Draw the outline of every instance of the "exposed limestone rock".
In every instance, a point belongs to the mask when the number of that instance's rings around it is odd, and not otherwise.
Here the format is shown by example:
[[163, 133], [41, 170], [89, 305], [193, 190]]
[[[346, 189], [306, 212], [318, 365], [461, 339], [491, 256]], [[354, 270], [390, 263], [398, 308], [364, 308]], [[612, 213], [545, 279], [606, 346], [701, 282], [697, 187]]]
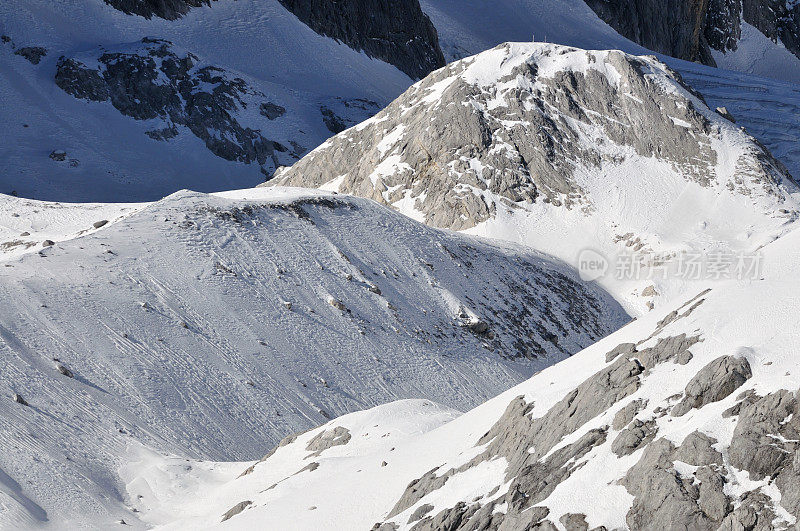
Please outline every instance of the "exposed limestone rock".
[[567, 513], [560, 518], [559, 520], [567, 531], [588, 531], [588, 525], [586, 521], [586, 515], [583, 514]]
[[632, 401], [616, 413], [612, 422], [612, 428], [617, 431], [621, 430], [630, 423], [633, 419], [647, 404], [647, 399], [638, 399]]
[[72, 371], [63, 365], [61, 364], [57, 364], [56, 368], [60, 374], [61, 374], [69, 378], [74, 378], [74, 375]]
[[614, 348], [614, 349], [606, 354], [606, 362], [610, 362], [617, 358], [620, 355], [630, 355], [636, 352], [636, 345], [633, 343], [623, 343]]
[[794, 475], [794, 457], [800, 445], [800, 407], [794, 394], [784, 389], [760, 398], [749, 404], [742, 407], [728, 452], [730, 464], [739, 469], [747, 471], [752, 479], [759, 480], [767, 476], [778, 479], [779, 488], [782, 483], [780, 476], [785, 470], [789, 477]]
[[612, 443], [612, 452], [621, 457], [626, 455], [630, 455], [640, 448], [647, 444], [655, 438], [657, 431], [657, 426], [655, 420], [651, 420], [644, 422], [638, 420], [634, 420], [631, 426], [622, 431]]
[[800, 58], [800, 4], [783, 0], [708, 0], [708, 7], [704, 33], [705, 37], [712, 48], [724, 52], [737, 49], [741, 37], [742, 21], [752, 25], [772, 41], [780, 41], [788, 50]]
[[[419, 522], [420, 529], [437, 529], [431, 524], [458, 517], [459, 526], [468, 529], [481, 529], [494, 528], [504, 522], [502, 528], [514, 529], [537, 525], [547, 514], [529, 509], [545, 498], [580, 466], [580, 459], [595, 447], [606, 442], [607, 427], [591, 429], [572, 443], [551, 451], [566, 435], [572, 433], [620, 400], [636, 391], [640, 386], [639, 376], [645, 369], [638, 360], [619, 356], [614, 362], [585, 381], [556, 404], [543, 417], [531, 419], [530, 414], [533, 404], [526, 403], [522, 395], [513, 400], [497, 423], [478, 441], [477, 445], [487, 445], [486, 450], [463, 466], [443, 472], [433, 469], [410, 484], [389, 515], [390, 519], [413, 506], [431, 492], [439, 489], [454, 475], [487, 460], [503, 457], [509, 462], [506, 474], [507, 481], [512, 482], [509, 492], [494, 503], [508, 503], [507, 513], [492, 513], [492, 503], [484, 506], [459, 506], [443, 511], [436, 516]], [[648, 424], [639, 440], [644, 442], [652, 438], [654, 423]], [[544, 529], [553, 523], [541, 522]], [[669, 359], [669, 355], [652, 359]], [[662, 344], [673, 344], [666, 340]]]
[[408, 521], [409, 524], [421, 519], [431, 511], [434, 509], [434, 506], [429, 504], [421, 504], [412, 514]]
[[29, 406], [28, 402], [19, 394], [15, 393], [12, 395], [12, 399], [14, 402], [24, 406]]
[[286, 109], [283, 107], [270, 102], [266, 102], [261, 104], [259, 110], [260, 114], [264, 116], [270, 120], [274, 120], [282, 116], [286, 113]]
[[47, 55], [47, 49], [43, 47], [33, 46], [29, 47], [23, 47], [15, 50], [14, 54], [26, 58], [31, 64], [38, 65], [42, 58]]
[[351, 439], [351, 435], [348, 429], [340, 426], [338, 426], [331, 430], [323, 430], [308, 442], [305, 450], [312, 452], [317, 456], [326, 450], [332, 447], [347, 444]]
[[423, 77], [433, 70], [445, 65], [436, 30], [427, 16], [423, 13], [418, 0], [397, 0], [390, 2], [375, 0], [353, 0], [345, 2], [331, 2], [327, 0], [279, 0], [281, 4], [317, 33], [330, 37], [366, 54], [394, 65], [414, 79]]
[[736, 123], [736, 121], [732, 114], [730, 113], [726, 107], [717, 107], [716, 110], [719, 114], [733, 123]]
[[224, 522], [235, 516], [243, 511], [243, 510], [253, 503], [251, 502], [253, 501], [247, 500], [238, 503], [230, 509], [225, 513], [223, 514], [221, 522]]
[[700, 408], [707, 404], [722, 400], [733, 392], [753, 375], [748, 361], [744, 357], [723, 356], [711, 362], [698, 372], [687, 385], [685, 389], [685, 396], [682, 401], [677, 404], [672, 411], [672, 416], [681, 416], [694, 408]]
[[659, 339], [653, 347], [643, 349], [637, 355], [637, 357], [648, 371], [659, 364], [670, 360], [682, 365], [684, 365], [690, 361], [692, 357], [691, 353], [688, 349], [701, 340], [698, 336], [688, 337], [684, 334], [679, 335]]
[[67, 154], [65, 151], [61, 150], [55, 150], [50, 153], [49, 158], [57, 162], [62, 162], [66, 160]]
[[[370, 120], [334, 137], [290, 168], [281, 168], [267, 185], [318, 187], [336, 180], [339, 191], [395, 206], [402, 199], [407, 208], [411, 204], [429, 225], [457, 230], [468, 229], [495, 216], [499, 209], [513, 209], [539, 202], [592, 212], [594, 199], [577, 183], [576, 172], [596, 172], [609, 165], [620, 165], [634, 157], [655, 157], [670, 165], [680, 176], [704, 186], [734, 182], [763, 187], [769, 194], [782, 194], [776, 183], [790, 178], [775, 160], [752, 141], [752, 152], [739, 158], [733, 175], [717, 175], [717, 155], [711, 144], [720, 136], [720, 124], [712, 122], [710, 110], [697, 107], [705, 104], [688, 96], [680, 77], [653, 59], [633, 57], [616, 51], [591, 52], [553, 45], [516, 43], [503, 45], [482, 54], [452, 64], [429, 75]], [[497, 79], [486, 79], [485, 71], [498, 71]], [[630, 155], [609, 155], [611, 149]], [[562, 60], [570, 68], [555, 68]]]
[[[726, 514], [729, 507], [723, 493], [724, 478], [713, 469], [709, 467], [710, 463], [704, 463], [693, 477], [684, 477], [677, 473], [674, 467], [676, 448], [671, 442], [665, 439], [658, 439], [647, 446], [638, 462], [627, 473], [621, 482], [635, 498], [626, 519], [630, 528], [640, 530], [674, 530], [681, 529], [704, 530], [716, 529]], [[721, 499], [725, 499], [724, 507], [720, 509]], [[712, 513], [705, 513], [704, 507]]]
[[771, 500], [767, 495], [757, 492], [748, 492], [743, 497], [739, 506], [724, 519], [717, 531], [772, 531], [775, 527], [771, 524], [777, 517]]
[[117, 52], [98, 52], [99, 57], [73, 58], [61, 57], [58, 62], [55, 80], [58, 87], [77, 98], [101, 102], [108, 101], [124, 115], [140, 120], [160, 119], [166, 124], [164, 129], [148, 131], [148, 137], [165, 141], [177, 134], [176, 125], [184, 126], [205, 143], [206, 147], [216, 155], [227, 160], [258, 164], [266, 176], [279, 166], [293, 162], [299, 155], [282, 144], [265, 138], [259, 131], [243, 126], [238, 120], [238, 112], [246, 107], [249, 101], [266, 97], [247, 85], [245, 81], [213, 66], [201, 66], [200, 60], [190, 53], [177, 52], [169, 41], [144, 38], [138, 47]]
[[241, 477], [252, 473], [256, 466], [270, 458], [278, 449], [290, 444], [295, 441], [300, 434], [293, 434], [286, 437], [280, 441], [278, 445], [274, 448], [261, 459], [243, 471], [238, 477]]
[[696, 431], [686, 437], [676, 451], [674, 456], [676, 460], [686, 463], [693, 466], [712, 465], [723, 466], [723, 455], [712, 446], [718, 442], [702, 432]]

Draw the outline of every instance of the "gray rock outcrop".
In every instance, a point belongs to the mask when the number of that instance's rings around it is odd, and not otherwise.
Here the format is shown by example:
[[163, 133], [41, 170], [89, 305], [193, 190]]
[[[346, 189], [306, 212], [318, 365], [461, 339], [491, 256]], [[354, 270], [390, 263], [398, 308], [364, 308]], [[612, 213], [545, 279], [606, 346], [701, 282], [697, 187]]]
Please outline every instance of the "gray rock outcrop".
[[179, 18], [184, 15], [192, 8], [210, 4], [212, 0], [103, 0], [108, 4], [115, 8], [128, 14], [138, 15], [147, 18], [157, 17], [172, 20]]
[[[702, 434], [696, 433], [689, 436], [686, 441], [677, 448], [667, 439], [659, 439], [648, 445], [636, 465], [631, 468], [621, 482], [634, 497], [633, 505], [627, 515], [628, 527], [638, 530], [676, 530], [680, 529], [707, 530], [717, 529], [723, 519], [731, 510], [730, 502], [724, 491], [726, 480], [721, 471], [721, 455], [709, 446], [715, 441]], [[691, 476], [686, 476], [675, 470], [675, 463], [678, 459], [698, 468]]]
[[31, 46], [27, 47], [22, 47], [17, 49], [14, 53], [24, 58], [34, 65], [38, 65], [43, 57], [47, 55], [47, 49], [43, 47], [35, 46]]
[[[717, 174], [717, 152], [711, 147], [721, 133], [719, 128], [732, 126], [692, 96], [677, 74], [651, 59], [630, 56], [620, 52], [591, 52], [553, 45], [516, 43], [504, 45], [436, 71], [410, 89], [372, 119], [339, 134], [289, 168], [281, 168], [266, 185], [317, 187], [336, 181], [339, 192], [366, 197], [392, 206], [401, 201], [418, 211], [428, 225], [463, 231], [495, 216], [499, 208], [507, 210], [540, 202], [592, 212], [593, 200], [577, 182], [576, 171], [598, 171], [602, 165], [623, 164], [628, 156], [654, 157], [667, 162], [683, 177], [708, 187], [711, 183], [726, 184], [731, 191], [751, 186], [764, 189], [764, 193], [782, 196], [778, 183], [791, 178], [770, 155], [750, 139], [752, 150], [737, 159], [733, 175]], [[585, 135], [588, 128], [604, 138], [602, 146]], [[496, 72], [493, 79], [482, 77], [486, 71]], [[620, 155], [608, 154], [618, 148]]]
[[[555, 529], [553, 522], [546, 520], [549, 510], [535, 505], [546, 499], [557, 487], [581, 467], [581, 458], [607, 441], [608, 426], [593, 427], [570, 443], [559, 446], [560, 442], [618, 402], [639, 390], [644, 371], [667, 361], [677, 362], [681, 352], [690, 342], [684, 337], [663, 338], [647, 350], [647, 366], [637, 358], [617, 356], [615, 361], [583, 382], [554, 405], [542, 417], [530, 418], [533, 405], [520, 396], [512, 400], [501, 417], [475, 445], [487, 447], [481, 454], [460, 467], [444, 471], [438, 468], [411, 482], [388, 516], [389, 519], [413, 507], [427, 495], [443, 487], [450, 478], [483, 462], [502, 457], [507, 460], [505, 481], [511, 483], [508, 492], [490, 503], [460, 503], [433, 516], [427, 516], [415, 524], [414, 529], [423, 530], [442, 529], [444, 522], [451, 526], [445, 529], [481, 530], [486, 529]], [[657, 429], [655, 421], [637, 421], [628, 429], [623, 431], [612, 444], [613, 451], [623, 457], [642, 447], [646, 447], [638, 473], [634, 472], [630, 480], [632, 492], [646, 491], [648, 487], [639, 487], [661, 460], [661, 454], [666, 452], [671, 458], [676, 450], [668, 441], [658, 444], [660, 449], [650, 450]], [[688, 460], [716, 463], [716, 458], [708, 458], [708, 452], [693, 450], [701, 445], [701, 440], [690, 443], [685, 451]], [[719, 504], [713, 492], [704, 495], [703, 500], [711, 507]], [[569, 526], [581, 526], [581, 515], [568, 517]], [[665, 462], [663, 482], [667, 482], [672, 465]], [[631, 409], [643, 408], [643, 401], [636, 399]], [[631, 351], [629, 344], [623, 344], [616, 349]], [[499, 504], [504, 504], [504, 513], [493, 510]], [[697, 505], [700, 491], [691, 501]], [[716, 477], [706, 481], [717, 486]], [[642, 506], [651, 504], [649, 498]]]
[[711, 48], [723, 52], [737, 49], [741, 36], [742, 22], [750, 24], [772, 41], [779, 41], [793, 54], [800, 57], [800, 4], [783, 0], [708, 0], [708, 7], [704, 31], [705, 38]]
[[[138, 120], [161, 119], [165, 125], [164, 129], [147, 133], [154, 139], [166, 140], [177, 134], [176, 125], [185, 127], [204, 142], [207, 148], [216, 155], [227, 160], [258, 164], [267, 176], [277, 167], [297, 159], [301, 155], [292, 148], [264, 137], [259, 131], [240, 124], [238, 112], [247, 106], [247, 100], [266, 98], [241, 79], [213, 66], [203, 66], [198, 58], [192, 54], [175, 50], [170, 42], [146, 38], [137, 45], [124, 51], [102, 53], [96, 58], [76, 58], [60, 57], [54, 81], [63, 90], [76, 98], [110, 103], [122, 114]], [[98, 65], [90, 67], [86, 64], [90, 59]]]
[[690, 380], [685, 389], [685, 396], [672, 410], [672, 416], [681, 416], [694, 408], [700, 409], [707, 404], [719, 401], [731, 394], [753, 375], [748, 361], [744, 357], [723, 356], [711, 362], [703, 368]]
[[306, 451], [314, 452], [314, 455], [318, 456], [324, 451], [335, 446], [346, 445], [351, 439], [351, 435], [348, 429], [340, 426], [338, 426], [331, 430], [323, 430], [313, 438], [309, 442], [306, 447]]

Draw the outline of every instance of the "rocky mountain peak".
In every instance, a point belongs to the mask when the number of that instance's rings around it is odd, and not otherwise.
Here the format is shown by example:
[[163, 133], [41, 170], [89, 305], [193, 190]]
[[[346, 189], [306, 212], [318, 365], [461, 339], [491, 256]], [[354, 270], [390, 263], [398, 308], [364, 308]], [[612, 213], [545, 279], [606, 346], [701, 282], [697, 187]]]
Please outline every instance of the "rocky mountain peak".
[[748, 194], [784, 197], [779, 184], [792, 181], [784, 169], [757, 142], [706, 106], [702, 98], [683, 83], [679, 75], [652, 57], [636, 57], [617, 51], [588, 51], [542, 43], [507, 43], [481, 54], [454, 63], [422, 80], [372, 119], [338, 135], [289, 168], [279, 170], [271, 184], [325, 187], [391, 204], [435, 226], [462, 231], [497, 216], [498, 211], [511, 211], [537, 204], [591, 212], [605, 207], [599, 204], [590, 190], [611, 171], [624, 171], [645, 160], [658, 161], [666, 175], [683, 182]]

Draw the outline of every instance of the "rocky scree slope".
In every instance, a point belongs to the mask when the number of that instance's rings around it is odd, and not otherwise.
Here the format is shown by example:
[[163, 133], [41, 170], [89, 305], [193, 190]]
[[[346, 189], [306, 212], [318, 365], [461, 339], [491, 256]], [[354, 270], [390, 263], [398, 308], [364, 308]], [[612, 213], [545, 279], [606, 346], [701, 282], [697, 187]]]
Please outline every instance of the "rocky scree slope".
[[[800, 262], [797, 230], [763, 249], [768, 266], [761, 282], [721, 284], [636, 321], [585, 350], [443, 426], [397, 444], [358, 444], [360, 435], [383, 433], [380, 408], [342, 418], [284, 442], [259, 463], [241, 463], [243, 473], [233, 470], [201, 492], [215, 503], [183, 505], [163, 530], [196, 524], [216, 528], [226, 510], [245, 499], [249, 503], [226, 523], [226, 528], [241, 529], [292, 522], [295, 529], [312, 529], [322, 521], [339, 528], [370, 528], [377, 530], [469, 530], [708, 529], [793, 529], [800, 517], [800, 375], [797, 370], [796, 277]], [[309, 462], [315, 463], [313, 470], [298, 471]]]
[[[516, 240], [575, 264], [580, 250], [589, 247], [609, 256], [631, 251], [673, 254], [689, 250], [752, 250], [772, 240], [798, 218], [797, 185], [782, 165], [752, 137], [706, 106], [702, 98], [682, 83], [680, 76], [653, 58], [632, 56], [616, 51], [592, 52], [554, 45], [513, 43], [454, 63], [428, 76], [371, 119], [331, 139], [291, 167], [279, 170], [267, 184], [319, 187], [375, 199], [431, 225]], [[633, 288], [629, 286], [616, 295], [629, 297]]]
[[[199, 459], [240, 460], [262, 455], [285, 435], [301, 431], [345, 413], [402, 398], [425, 397], [464, 411], [611, 332], [628, 320], [621, 308], [602, 290], [582, 283], [566, 265], [531, 252], [432, 229], [366, 200], [305, 191], [261, 189], [211, 196], [187, 191], [115, 216], [109, 211], [91, 210], [106, 218], [86, 222], [89, 235], [59, 242], [43, 242], [3, 264], [0, 291], [5, 307], [0, 323], [0, 355], [6, 368], [0, 388], [0, 446], [0, 500], [7, 510], [0, 514], [0, 527], [25, 528], [38, 525], [107, 527], [119, 518], [131, 523], [137, 520], [124, 496], [117, 469], [129, 449], [143, 445], [170, 454]], [[7, 206], [24, 219], [28, 209], [47, 211], [49, 205], [20, 200]]]

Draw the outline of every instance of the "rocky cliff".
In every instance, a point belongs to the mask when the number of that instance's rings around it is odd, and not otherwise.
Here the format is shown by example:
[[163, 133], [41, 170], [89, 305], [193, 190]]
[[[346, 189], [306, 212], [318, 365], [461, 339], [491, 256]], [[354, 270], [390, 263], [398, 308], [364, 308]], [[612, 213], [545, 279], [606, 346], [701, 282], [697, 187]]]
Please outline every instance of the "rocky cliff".
[[606, 22], [624, 36], [654, 51], [679, 58], [711, 65], [716, 64], [710, 50], [722, 52], [736, 50], [741, 36], [742, 22], [749, 24], [776, 43], [780, 41], [788, 50], [800, 57], [800, 3], [793, 1], [773, 0], [586, 0], [587, 4]]
[[586, 0], [587, 4], [605, 21], [624, 36], [654, 51], [675, 57], [714, 65], [704, 31], [708, 10], [708, 0]]
[[800, 3], [795, 1], [775, 0], [709, 0], [707, 20], [704, 31], [706, 40], [712, 48], [721, 52], [736, 50], [741, 36], [742, 22], [750, 24], [774, 42], [780, 42], [791, 52], [800, 58]]
[[388, 2], [384, 0], [352, 0], [337, 2], [326, 0], [279, 0], [283, 5], [317, 33], [336, 39], [355, 49], [364, 51], [368, 55], [385, 61], [394, 65], [414, 79], [419, 79], [435, 69], [444, 66], [445, 62], [438, 41], [436, 29], [421, 9], [418, 0], [407, 0]]

